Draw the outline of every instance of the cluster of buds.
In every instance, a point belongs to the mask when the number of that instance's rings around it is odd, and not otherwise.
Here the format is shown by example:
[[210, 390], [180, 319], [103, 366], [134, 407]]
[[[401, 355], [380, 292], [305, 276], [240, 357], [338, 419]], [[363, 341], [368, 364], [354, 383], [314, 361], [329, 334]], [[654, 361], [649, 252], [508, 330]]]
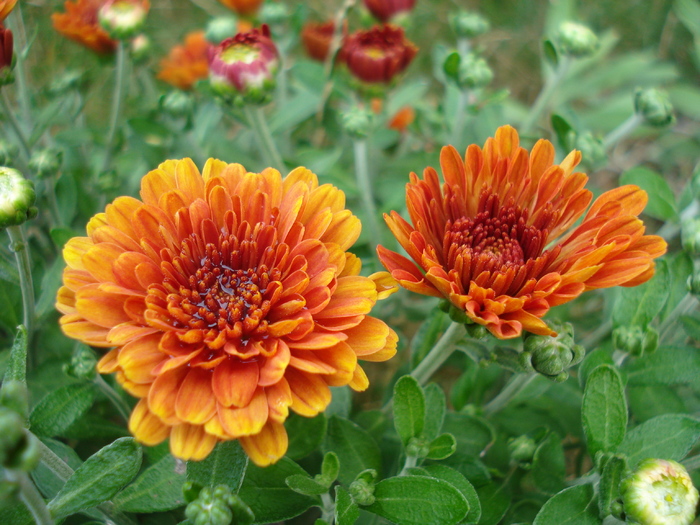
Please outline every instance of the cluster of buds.
[[638, 357], [648, 353], [652, 353], [657, 349], [659, 340], [659, 334], [657, 330], [650, 326], [641, 327], [643, 326], [631, 325], [633, 326], [622, 326], [615, 328], [612, 335], [613, 345], [617, 349]]
[[476, 89], [486, 87], [493, 79], [494, 74], [485, 59], [473, 53], [470, 53], [463, 57], [457, 52], [452, 52], [446, 59], [444, 63], [444, 70], [449, 79], [453, 81], [460, 89]]
[[107, 0], [98, 11], [98, 19], [101, 26], [109, 35], [112, 39], [122, 40], [131, 38], [137, 35], [143, 28], [150, 5], [148, 0]]
[[247, 33], [239, 33], [234, 37], [226, 39], [214, 48], [210, 48], [209, 55], [209, 79], [213, 90], [223, 97], [231, 99], [235, 102], [262, 104], [269, 102], [272, 91], [277, 83], [275, 79], [280, 64], [278, 51], [271, 39], [268, 26], [263, 25], [261, 29], [254, 29]]
[[34, 204], [36, 199], [36, 195], [33, 183], [23, 177], [21, 173], [14, 169], [6, 167], [0, 167], [0, 229], [19, 225], [37, 216], [38, 211]]
[[569, 323], [560, 323], [552, 322], [552, 328], [558, 331], [558, 335], [554, 337], [528, 334], [524, 340], [524, 351], [521, 355], [521, 365], [528, 370], [536, 372], [558, 382], [565, 381], [568, 377], [567, 369], [579, 363], [585, 355], [585, 349], [580, 345], [574, 343], [573, 326]]
[[196, 525], [228, 525], [232, 523], [239, 525], [249, 525], [254, 522], [255, 516], [247, 505], [225, 485], [220, 485], [214, 488], [206, 487], [194, 487], [190, 484], [185, 484], [185, 496], [190, 501], [185, 510], [185, 514], [191, 524]]

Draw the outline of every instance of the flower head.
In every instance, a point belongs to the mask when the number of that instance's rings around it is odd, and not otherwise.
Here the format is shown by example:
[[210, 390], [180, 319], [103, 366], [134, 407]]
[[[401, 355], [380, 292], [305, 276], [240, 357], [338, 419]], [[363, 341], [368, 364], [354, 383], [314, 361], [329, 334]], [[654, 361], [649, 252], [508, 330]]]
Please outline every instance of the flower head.
[[21, 224], [37, 216], [37, 208], [33, 205], [35, 204], [36, 196], [33, 183], [25, 178], [20, 172], [14, 169], [6, 167], [0, 167], [0, 229]]
[[[320, 61], [325, 61], [330, 50], [335, 29], [335, 23], [331, 20], [323, 23], [307, 22], [304, 26], [301, 33], [301, 38], [304, 48], [309, 56], [314, 59]], [[342, 34], [346, 33], [345, 26]]]
[[260, 8], [264, 0], [219, 0], [221, 3], [238, 14], [241, 15], [248, 16], [256, 14]]
[[178, 45], [172, 48], [168, 56], [162, 59], [160, 63], [160, 69], [157, 78], [175, 87], [185, 90], [190, 90], [198, 80], [206, 78], [209, 70], [207, 52], [209, 45], [202, 30], [188, 34], [185, 39], [184, 45]]
[[573, 170], [580, 161], [580, 152], [571, 152], [559, 165], [553, 164], [555, 147], [548, 141], [540, 139], [530, 152], [520, 147], [518, 134], [511, 126], [498, 128], [494, 139], [489, 137], [483, 149], [476, 145], [469, 146], [463, 159], [451, 145], [442, 149], [440, 161], [445, 182], [442, 187], [434, 168], [426, 168], [422, 179], [412, 172], [407, 188], [407, 205], [412, 225], [395, 212], [384, 219], [414, 262], [381, 246], [378, 250], [380, 260], [402, 286], [423, 294], [446, 298], [472, 321], [486, 327], [495, 336], [502, 339], [518, 337], [523, 330], [542, 335], [556, 335], [541, 319], [551, 307], [571, 301], [586, 290], [616, 286], [634, 286], [649, 280], [654, 272], [653, 259], [666, 252], [666, 243], [661, 237], [644, 235], [644, 224], [637, 217], [647, 203], [647, 194], [637, 186], [628, 185], [606, 192], [595, 201], [576, 228], [572, 227], [589, 205], [593, 194], [584, 188], [588, 176]]
[[413, 59], [418, 50], [416, 46], [405, 37], [403, 29], [389, 25], [376, 26], [366, 31], [357, 31], [346, 38], [341, 51], [341, 55], [352, 74], [361, 80], [368, 83], [390, 83], [397, 75], [405, 70]]
[[287, 450], [287, 435], [283, 424], [290, 409], [309, 418], [324, 410], [332, 398], [329, 386], [347, 385], [356, 390], [364, 390], [369, 382], [357, 359], [376, 361], [388, 360], [396, 351], [397, 336], [385, 323], [368, 315], [375, 302], [393, 292], [393, 282], [386, 271], [363, 278], [359, 258], [346, 251], [359, 237], [360, 221], [344, 208], [344, 194], [332, 185], [319, 186], [316, 174], [299, 167], [283, 178], [275, 169], [249, 174], [242, 166], [209, 159], [201, 174], [190, 159], [167, 161], [142, 179], [140, 200], [121, 196], [88, 223], [86, 237], [70, 239], [63, 252], [67, 265], [57, 300], [64, 334], [96, 347], [114, 347], [98, 362], [98, 372], [115, 374], [122, 387], [140, 399], [131, 416], [130, 431], [144, 444], [156, 444], [169, 437], [172, 454], [183, 459], [203, 459], [219, 440], [238, 439], [253, 461], [261, 466], [277, 461]]
[[137, 34], [143, 27], [150, 5], [148, 0], [106, 0], [98, 12], [98, 19], [100, 24], [108, 33], [112, 37], [118, 39], [124, 39], [129, 38]]
[[11, 30], [7, 29], [0, 25], [0, 86], [9, 84], [14, 81], [14, 75], [12, 71], [13, 67], [13, 35]]
[[690, 525], [694, 520], [699, 497], [698, 491], [694, 486], [691, 479], [683, 465], [671, 460], [653, 459], [647, 459], [639, 464], [636, 471], [622, 482], [620, 488], [626, 516], [628, 523], [648, 525]]
[[52, 13], [52, 19], [53, 25], [56, 30], [68, 38], [77, 42], [101, 54], [112, 53], [116, 47], [116, 43], [98, 23], [98, 12], [103, 4], [103, 0], [77, 0], [73, 3], [69, 0], [64, 3], [66, 13]]
[[266, 101], [275, 85], [275, 77], [279, 68], [279, 55], [276, 47], [270, 38], [268, 26], [263, 25], [261, 29], [254, 29], [246, 33], [239, 33], [234, 37], [226, 39], [217, 46], [209, 49], [209, 77], [213, 89], [224, 95], [239, 95], [247, 102], [261, 103]]
[[364, 4], [374, 17], [384, 23], [388, 22], [396, 17], [409, 12], [415, 7], [415, 0], [364, 0]]
[[0, 0], [0, 22], [4, 21], [14, 8], [18, 0]]

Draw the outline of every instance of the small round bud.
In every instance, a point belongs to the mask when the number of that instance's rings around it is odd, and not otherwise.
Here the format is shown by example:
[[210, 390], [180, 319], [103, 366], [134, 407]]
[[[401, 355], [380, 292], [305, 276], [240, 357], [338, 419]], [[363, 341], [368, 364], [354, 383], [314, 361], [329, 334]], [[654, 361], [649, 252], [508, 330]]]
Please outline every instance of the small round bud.
[[673, 108], [667, 93], [661, 90], [652, 88], [648, 89], [638, 89], [635, 94], [634, 104], [636, 112], [644, 117], [646, 123], [656, 127], [662, 127], [672, 124], [675, 120]]
[[373, 114], [370, 110], [355, 106], [349, 110], [341, 114], [341, 120], [344, 130], [352, 137], [356, 139], [363, 139], [367, 137], [371, 130], [373, 122]]
[[597, 36], [591, 29], [584, 25], [572, 22], [565, 22], [560, 27], [556, 38], [560, 52], [564, 55], [580, 58], [589, 56], [596, 52], [600, 44]]
[[457, 77], [457, 83], [461, 89], [473, 89], [482, 88], [490, 84], [493, 79], [494, 75], [486, 60], [472, 53], [470, 53], [460, 61]]
[[449, 15], [448, 20], [450, 27], [458, 38], [473, 38], [485, 33], [490, 30], [490, 24], [488, 20], [478, 13], [472, 11], [460, 10]]
[[150, 6], [148, 0], [107, 0], [98, 11], [98, 19], [100, 24], [103, 28], [112, 38], [121, 40], [130, 38], [134, 36], [142, 30]]
[[13, 143], [0, 139], [0, 166], [9, 166], [13, 165], [19, 154], [19, 150], [18, 146]]
[[173, 90], [161, 97], [160, 104], [163, 110], [171, 116], [179, 118], [188, 116], [192, 114], [194, 107], [194, 101], [192, 97], [189, 93], [179, 90]]
[[[185, 514], [189, 521], [196, 525], [228, 525], [232, 523], [239, 525], [250, 525], [255, 519], [254, 514], [237, 495], [232, 494], [230, 488], [225, 485], [220, 485], [214, 488], [208, 487], [202, 488], [188, 482], [183, 488], [186, 498], [191, 502], [186, 506]], [[189, 499], [196, 494], [196, 500]]]
[[700, 255], [700, 219], [695, 218], [683, 221], [681, 225], [681, 242], [683, 249], [692, 255]]
[[537, 443], [531, 436], [523, 435], [509, 439], [508, 444], [507, 444], [510, 457], [512, 463], [519, 465], [524, 468], [529, 468], [537, 448]]
[[367, 506], [373, 504], [376, 499], [374, 495], [375, 487], [374, 483], [362, 478], [358, 478], [350, 484], [349, 491], [354, 501], [361, 506]]
[[10, 469], [16, 469], [28, 471], [33, 469], [37, 465], [40, 455], [36, 438], [27, 433], [24, 427], [22, 416], [16, 412], [4, 406], [0, 406], [0, 440], [0, 466]]
[[406, 455], [410, 457], [423, 458], [427, 457], [430, 451], [430, 444], [423, 439], [416, 437], [412, 437], [409, 441], [406, 447]]
[[53, 176], [57, 174], [61, 167], [63, 159], [63, 151], [55, 148], [45, 148], [35, 151], [31, 156], [28, 166], [39, 178], [44, 178]]
[[535, 371], [558, 382], [566, 380], [568, 376], [567, 369], [579, 363], [585, 355], [585, 349], [574, 343], [573, 334], [573, 326], [569, 323], [552, 322], [552, 328], [559, 331], [556, 337], [528, 334], [524, 341], [524, 351], [521, 357], [522, 363], [526, 368], [530, 367]]
[[644, 327], [633, 325], [635, 326], [622, 326], [615, 328], [612, 335], [614, 348], [639, 357], [645, 354], [654, 352], [658, 348], [659, 335], [657, 330], [650, 326]]
[[143, 63], [150, 55], [152, 48], [151, 39], [145, 34], [141, 33], [132, 39], [130, 46], [130, 53], [132, 60], [136, 63]]
[[273, 26], [284, 23], [289, 19], [289, 11], [286, 5], [281, 2], [265, 2], [262, 6], [258, 16], [262, 22]]
[[14, 169], [5, 167], [0, 167], [0, 228], [19, 225], [36, 216], [37, 210], [34, 205], [36, 198], [34, 187], [32, 182], [24, 178], [20, 172]]
[[699, 494], [685, 468], [675, 461], [658, 459], [647, 459], [639, 464], [635, 472], [623, 480], [620, 486], [621, 495], [627, 522], [644, 525], [690, 525], [695, 517]]
[[590, 132], [585, 132], [575, 137], [575, 148], [580, 150], [582, 155], [582, 159], [588, 166], [597, 166], [606, 162], [607, 158], [606, 150], [601, 139], [595, 136]]
[[207, 41], [214, 45], [218, 45], [224, 40], [235, 36], [238, 32], [238, 19], [233, 15], [226, 16], [222, 16], [211, 19], [207, 24], [205, 32], [205, 37]]
[[93, 351], [87, 345], [79, 344], [71, 357], [71, 363], [66, 367], [65, 372], [69, 375], [81, 379], [92, 380], [95, 376], [97, 372], [96, 369], [97, 359]]
[[14, 380], [8, 380], [3, 382], [2, 386], [0, 389], [0, 405], [5, 407], [19, 414], [21, 418], [26, 419], [29, 413], [29, 404], [28, 393], [26, 385], [20, 381]]

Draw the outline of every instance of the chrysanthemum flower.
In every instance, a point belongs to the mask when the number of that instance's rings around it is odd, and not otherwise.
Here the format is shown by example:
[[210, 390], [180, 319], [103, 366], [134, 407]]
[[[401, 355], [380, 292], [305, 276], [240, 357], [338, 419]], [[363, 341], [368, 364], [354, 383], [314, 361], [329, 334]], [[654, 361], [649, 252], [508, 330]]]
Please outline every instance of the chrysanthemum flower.
[[4, 21], [10, 13], [14, 8], [18, 0], [0, 0], [0, 22]]
[[260, 8], [264, 0], [219, 0], [221, 3], [238, 14], [244, 16], [248, 16], [256, 14]]
[[76, 0], [75, 2], [65, 1], [65, 13], [52, 13], [52, 19], [53, 25], [56, 30], [68, 38], [88, 47], [98, 53], [105, 54], [113, 52], [117, 44], [99, 24], [98, 19], [98, 12], [104, 2], [100, 0]]
[[277, 461], [287, 450], [287, 435], [283, 424], [290, 409], [309, 418], [324, 410], [332, 398], [329, 386], [345, 385], [363, 391], [369, 383], [357, 360], [384, 361], [396, 353], [397, 336], [385, 323], [368, 315], [375, 302], [393, 292], [393, 282], [386, 272], [360, 277], [360, 260], [346, 250], [357, 240], [361, 227], [359, 220], [344, 208], [344, 193], [330, 185], [319, 186], [316, 174], [299, 167], [284, 178], [274, 169], [249, 174], [241, 165], [208, 160], [201, 175], [190, 159], [167, 161], [142, 179], [140, 199], [120, 197], [87, 224], [87, 237], [71, 238], [63, 251], [67, 266], [57, 301], [63, 333], [95, 347], [114, 347], [98, 363], [99, 373], [115, 373], [120, 385], [139, 399], [128, 426], [138, 440], [152, 446], [169, 437], [173, 456], [196, 460], [206, 457], [218, 441], [238, 439], [254, 463], [262, 466]]
[[308, 55], [312, 58], [319, 61], [325, 61], [330, 49], [335, 29], [334, 21], [330, 20], [322, 23], [312, 22], [307, 22], [304, 26], [301, 33], [301, 39], [304, 47]]
[[415, 7], [415, 0], [364, 0], [364, 4], [374, 17], [385, 23], [398, 16], [410, 12]]
[[162, 59], [160, 63], [160, 69], [157, 78], [175, 87], [185, 90], [190, 90], [197, 81], [206, 78], [209, 70], [207, 52], [209, 45], [202, 30], [187, 34], [184, 45], [178, 45], [172, 48], [168, 56]]
[[469, 145], [464, 160], [451, 145], [442, 149], [440, 161], [445, 183], [441, 186], [434, 168], [426, 168], [422, 179], [412, 172], [407, 188], [407, 204], [412, 226], [394, 211], [384, 219], [414, 262], [381, 246], [378, 250], [380, 260], [402, 286], [422, 294], [446, 298], [474, 322], [484, 326], [497, 338], [505, 339], [519, 336], [523, 330], [542, 335], [555, 335], [542, 319], [550, 307], [568, 302], [587, 290], [617, 286], [634, 286], [649, 280], [654, 274], [654, 259], [666, 252], [666, 243], [661, 237], [644, 235], [645, 227], [638, 217], [647, 203], [647, 194], [637, 186], [628, 185], [604, 193], [593, 203], [578, 227], [571, 228], [587, 208], [592, 198], [591, 192], [584, 187], [589, 177], [574, 170], [581, 158], [580, 151], [571, 152], [559, 165], [553, 164], [555, 150], [549, 141], [539, 140], [530, 153], [520, 147], [518, 134], [511, 126], [503, 126], [481, 147]]

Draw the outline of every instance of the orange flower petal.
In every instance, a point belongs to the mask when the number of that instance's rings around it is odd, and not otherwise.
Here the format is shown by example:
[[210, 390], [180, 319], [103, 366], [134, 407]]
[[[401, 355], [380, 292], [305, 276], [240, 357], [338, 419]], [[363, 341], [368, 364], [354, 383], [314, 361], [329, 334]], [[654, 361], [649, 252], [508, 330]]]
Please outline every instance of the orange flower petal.
[[173, 456], [186, 461], [198, 461], [206, 458], [214, 448], [219, 439], [207, 433], [202, 426], [185, 423], [173, 426], [170, 436], [170, 450]]
[[213, 394], [212, 385], [212, 372], [201, 368], [190, 368], [186, 376], [180, 386], [175, 403], [175, 413], [178, 419], [195, 425], [200, 425], [205, 423], [215, 415], [216, 411], [216, 400]]
[[233, 358], [229, 358], [218, 365], [214, 371], [212, 385], [214, 394], [218, 402], [225, 407], [243, 407], [249, 404], [257, 388], [260, 375], [259, 364], [255, 361], [242, 361]]
[[281, 424], [274, 421], [269, 421], [260, 432], [254, 435], [241, 437], [240, 442], [246, 453], [255, 464], [261, 467], [264, 467], [276, 462], [286, 453], [288, 446], [288, 437], [285, 427]]
[[148, 446], [154, 446], [160, 443], [166, 439], [170, 433], [170, 427], [162, 423], [160, 419], [150, 412], [148, 406], [146, 399], [141, 399], [134, 408], [129, 419], [129, 430], [138, 441]]
[[218, 403], [218, 417], [224, 430], [231, 436], [235, 438], [259, 433], [268, 418], [268, 405], [267, 398], [263, 389], [258, 388], [247, 406], [239, 408], [228, 408]]

